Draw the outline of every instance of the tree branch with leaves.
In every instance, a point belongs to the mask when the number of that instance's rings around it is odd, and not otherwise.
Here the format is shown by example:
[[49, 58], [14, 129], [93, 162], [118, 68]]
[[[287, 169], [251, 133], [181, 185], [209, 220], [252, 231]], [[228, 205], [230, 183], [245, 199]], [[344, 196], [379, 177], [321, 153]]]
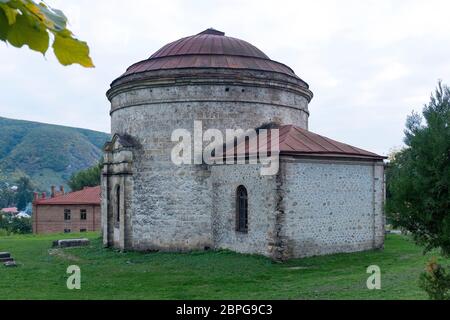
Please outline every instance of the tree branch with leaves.
[[67, 27], [67, 18], [61, 10], [52, 8], [43, 2], [37, 3], [32, 0], [0, 0], [0, 40], [8, 43], [15, 47], [20, 48], [26, 45], [32, 50], [39, 52], [45, 55], [50, 46], [50, 41], [54, 53], [60, 63], [65, 66], [73, 64], [78, 64], [86, 68], [94, 67], [92, 60], [89, 54], [89, 48], [86, 42], [78, 40]]

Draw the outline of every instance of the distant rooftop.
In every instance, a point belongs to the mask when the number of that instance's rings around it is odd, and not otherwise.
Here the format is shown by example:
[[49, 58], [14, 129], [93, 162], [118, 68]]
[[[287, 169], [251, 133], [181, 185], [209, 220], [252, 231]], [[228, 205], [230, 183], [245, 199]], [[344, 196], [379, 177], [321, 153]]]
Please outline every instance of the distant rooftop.
[[11, 207], [9, 208], [4, 208], [0, 210], [2, 212], [6, 213], [10, 213], [14, 214], [19, 212], [17, 207]]
[[99, 185], [95, 187], [87, 187], [82, 190], [61, 195], [59, 194], [52, 198], [52, 197], [47, 198], [44, 193], [44, 197], [38, 198], [33, 201], [33, 204], [44, 205], [83, 205], [100, 205], [101, 193], [101, 189]]

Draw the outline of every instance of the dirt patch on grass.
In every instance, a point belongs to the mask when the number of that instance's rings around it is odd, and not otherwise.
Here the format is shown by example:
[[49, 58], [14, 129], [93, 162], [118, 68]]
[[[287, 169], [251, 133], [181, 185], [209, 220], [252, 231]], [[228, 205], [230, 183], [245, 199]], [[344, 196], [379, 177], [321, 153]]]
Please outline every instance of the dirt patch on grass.
[[55, 256], [65, 260], [77, 262], [80, 262], [81, 260], [80, 258], [74, 255], [64, 251], [63, 249], [49, 249], [49, 251], [48, 251], [50, 256]]
[[293, 270], [291, 271], [300, 270], [309, 270], [316, 269], [316, 267], [304, 266], [295, 266], [293, 267], [287, 267], [284, 269], [289, 270]]

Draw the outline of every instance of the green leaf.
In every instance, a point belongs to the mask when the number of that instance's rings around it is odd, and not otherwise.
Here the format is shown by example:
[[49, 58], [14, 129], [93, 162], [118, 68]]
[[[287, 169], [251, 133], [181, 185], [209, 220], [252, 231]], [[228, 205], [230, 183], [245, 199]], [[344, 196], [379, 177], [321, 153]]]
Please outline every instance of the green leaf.
[[16, 18], [16, 23], [12, 25], [8, 33], [7, 39], [10, 44], [14, 46], [19, 48], [24, 45], [28, 45], [30, 49], [40, 52], [44, 54], [47, 50], [49, 46], [49, 36], [45, 28], [44, 28], [39, 24], [30, 19], [24, 15], [18, 15]]
[[44, 16], [46, 21], [51, 22], [45, 24], [48, 25], [48, 26], [56, 31], [61, 31], [65, 29], [66, 29], [67, 23], [67, 18], [62, 11], [48, 7], [44, 3], [40, 3], [39, 6], [40, 11], [43, 15]]
[[10, 27], [8, 23], [8, 20], [4, 12], [5, 11], [0, 10], [0, 40], [5, 41], [7, 38], [8, 30]]
[[49, 31], [55, 35], [53, 46], [55, 54], [59, 61], [63, 65], [68, 65], [76, 63], [86, 67], [94, 67], [93, 63], [89, 55], [89, 48], [86, 43], [74, 38], [72, 32], [67, 29], [67, 18], [61, 10], [55, 9], [50, 7], [43, 2], [38, 3], [34, 0], [0, 0], [0, 40], [6, 41], [16, 47], [21, 47], [27, 45], [33, 50], [38, 51], [44, 54], [48, 50], [50, 38], [49, 37]]
[[46, 4], [42, 3], [37, 4], [33, 1], [27, 0], [22, 0], [22, 5], [19, 9], [23, 12], [28, 12], [29, 16], [44, 24], [47, 28], [53, 31], [60, 31], [66, 29], [67, 19], [61, 11], [50, 8]]
[[10, 25], [14, 24], [16, 22], [17, 10], [12, 8], [7, 5], [0, 3], [0, 9], [3, 9], [5, 15], [7, 18], [9, 26]]
[[75, 63], [85, 67], [94, 67], [93, 63], [89, 55], [89, 48], [86, 42], [80, 41], [76, 39], [69, 37], [65, 37], [61, 36], [57, 33], [55, 33], [55, 40], [53, 46], [54, 52], [59, 62], [63, 65], [69, 65]]

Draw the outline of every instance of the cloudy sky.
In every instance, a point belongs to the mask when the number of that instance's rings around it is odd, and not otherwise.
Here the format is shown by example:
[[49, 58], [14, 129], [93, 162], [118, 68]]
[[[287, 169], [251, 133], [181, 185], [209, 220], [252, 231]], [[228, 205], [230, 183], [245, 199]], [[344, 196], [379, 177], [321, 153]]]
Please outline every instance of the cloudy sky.
[[224, 31], [227, 35], [243, 39], [258, 47], [273, 59], [291, 66], [300, 77], [308, 82], [315, 96], [310, 106], [310, 129], [325, 136], [386, 155], [390, 149], [401, 145], [406, 116], [413, 110], [420, 111], [440, 78], [450, 84], [450, 1], [398, 0], [328, 0], [309, 1], [215, 0], [202, 1], [104, 0], [46, 0], [48, 4], [64, 11], [69, 18], [70, 27], [77, 37], [88, 42], [96, 68], [87, 70], [77, 66], [63, 67], [58, 64], [51, 51], [45, 56], [23, 49], [17, 49], [0, 42], [0, 81], [1, 87], [0, 116], [87, 128], [106, 132], [110, 131], [109, 105], [105, 95], [110, 83], [132, 63], [146, 58], [165, 44], [182, 37], [198, 33], [209, 27]]

